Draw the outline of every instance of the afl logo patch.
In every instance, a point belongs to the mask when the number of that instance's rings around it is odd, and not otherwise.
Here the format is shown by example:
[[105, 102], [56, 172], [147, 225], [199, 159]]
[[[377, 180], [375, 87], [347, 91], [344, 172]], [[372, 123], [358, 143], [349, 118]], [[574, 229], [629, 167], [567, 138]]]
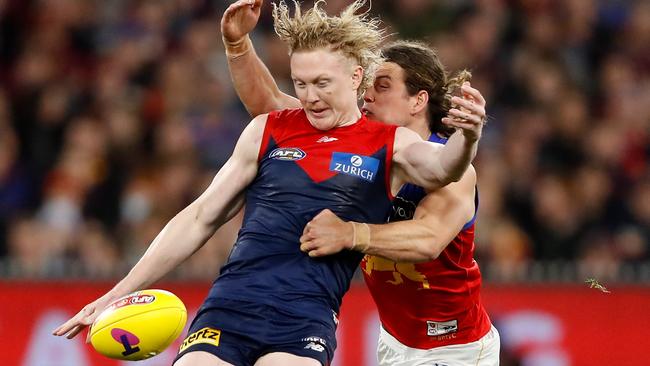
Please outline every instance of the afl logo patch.
[[304, 151], [298, 148], [276, 148], [269, 154], [269, 158], [272, 159], [286, 161], [295, 161], [300, 160], [306, 157], [308, 155]]

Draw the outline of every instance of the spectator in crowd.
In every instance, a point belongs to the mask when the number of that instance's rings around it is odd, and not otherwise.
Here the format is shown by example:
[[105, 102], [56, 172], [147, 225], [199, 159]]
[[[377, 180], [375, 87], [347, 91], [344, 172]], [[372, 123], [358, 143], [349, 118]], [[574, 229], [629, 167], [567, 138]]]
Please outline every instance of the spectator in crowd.
[[[205, 186], [227, 157], [247, 115], [229, 85], [224, 53], [216, 26], [228, 2], [202, 0], [188, 1], [89, 2], [80, 0], [0, 3], [0, 256], [35, 275], [64, 274], [67, 262], [77, 263], [81, 271], [99, 276], [111, 275], [102, 269], [92, 272], [96, 262], [87, 245], [117, 262], [134, 260], [169, 217]], [[435, 46], [451, 72], [468, 67], [473, 73], [473, 83], [489, 101], [491, 126], [486, 129], [477, 165], [482, 198], [477, 241], [478, 259], [490, 278], [518, 279], [532, 261], [558, 260], [581, 263], [580, 274], [616, 277], [622, 266], [649, 260], [650, 56], [650, 4], [646, 1], [613, 2], [583, 1], [520, 1], [434, 2], [423, 0], [397, 0], [372, 4], [400, 36], [423, 39]], [[291, 90], [285, 48], [272, 33], [270, 14], [265, 12], [253, 37], [261, 55], [284, 90]], [[201, 274], [190, 263], [177, 274], [211, 279], [226, 254], [207, 245]], [[240, 222], [236, 219], [212, 241], [232, 242]], [[339, 0], [328, 2], [328, 11], [335, 12], [350, 2]]]

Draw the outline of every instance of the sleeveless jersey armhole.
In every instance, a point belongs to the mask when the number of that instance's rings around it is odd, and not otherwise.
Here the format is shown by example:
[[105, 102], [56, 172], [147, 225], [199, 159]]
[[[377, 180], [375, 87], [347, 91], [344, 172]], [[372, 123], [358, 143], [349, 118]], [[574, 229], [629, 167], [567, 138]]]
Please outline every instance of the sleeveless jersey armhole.
[[268, 147], [271, 135], [272, 124], [274, 123], [277, 118], [277, 111], [273, 111], [268, 114], [267, 120], [265, 125], [262, 139], [258, 153], [258, 163], [262, 160], [265, 153]]
[[392, 193], [391, 174], [395, 136], [397, 126], [391, 126], [391, 128], [388, 132], [388, 136], [386, 145], [385, 168], [386, 166], [385, 177], [385, 183], [387, 196], [391, 202], [395, 198]]
[[475, 208], [473, 217], [463, 226], [462, 231], [469, 229], [475, 223], [477, 216], [479, 205], [479, 199], [478, 188], [479, 187], [475, 186], [475, 195], [474, 199], [475, 203]]

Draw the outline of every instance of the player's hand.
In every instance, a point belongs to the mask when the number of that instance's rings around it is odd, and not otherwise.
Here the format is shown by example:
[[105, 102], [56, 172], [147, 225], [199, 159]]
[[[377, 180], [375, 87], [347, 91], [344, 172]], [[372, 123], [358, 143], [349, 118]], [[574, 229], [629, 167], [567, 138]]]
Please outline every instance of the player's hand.
[[[109, 300], [102, 297], [93, 302], [86, 305], [73, 317], [58, 327], [53, 331], [53, 335], [58, 336], [63, 336], [67, 334], [66, 338], [71, 339], [93, 323], [100, 313], [110, 304]], [[90, 340], [89, 333], [86, 339], [87, 344]]]
[[337, 253], [352, 246], [353, 238], [353, 229], [351, 224], [342, 220], [329, 210], [325, 209], [317, 215], [306, 225], [300, 240], [301, 245], [300, 249], [311, 257], [318, 257]]
[[224, 40], [231, 43], [236, 43], [253, 30], [259, 20], [261, 7], [264, 0], [239, 0], [229, 6], [222, 16], [221, 23], [221, 30]]
[[486, 120], [486, 113], [485, 109], [486, 101], [479, 91], [471, 86], [470, 82], [465, 82], [461, 87], [462, 97], [455, 96], [451, 98], [452, 106], [448, 115], [441, 120], [447, 125], [461, 129], [464, 135], [468, 140], [475, 141], [481, 138], [483, 126]]

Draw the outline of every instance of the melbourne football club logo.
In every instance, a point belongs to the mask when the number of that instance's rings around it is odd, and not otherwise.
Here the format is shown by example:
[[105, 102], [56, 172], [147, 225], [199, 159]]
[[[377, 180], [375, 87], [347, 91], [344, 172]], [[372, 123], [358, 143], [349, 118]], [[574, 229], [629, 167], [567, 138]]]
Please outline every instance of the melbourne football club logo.
[[379, 168], [379, 160], [375, 158], [366, 156], [362, 156], [354, 154], [335, 152], [332, 155], [330, 166], [330, 171], [341, 173], [359, 178], [370, 182], [374, 182]]
[[276, 148], [269, 154], [269, 158], [277, 160], [288, 161], [295, 161], [300, 160], [306, 157], [308, 155], [304, 151], [298, 148]]

